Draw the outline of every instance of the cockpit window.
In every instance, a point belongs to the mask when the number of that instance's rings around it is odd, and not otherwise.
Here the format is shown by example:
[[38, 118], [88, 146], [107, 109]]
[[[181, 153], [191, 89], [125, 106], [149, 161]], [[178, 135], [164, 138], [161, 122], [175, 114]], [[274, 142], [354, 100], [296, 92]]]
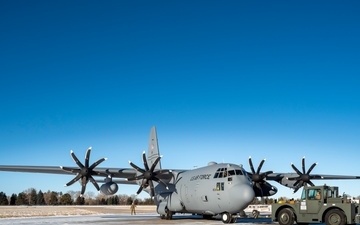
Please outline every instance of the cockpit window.
[[235, 170], [231, 170], [229, 171], [228, 172], [229, 177], [230, 176], [234, 176], [235, 174]]
[[235, 170], [229, 170], [228, 172], [227, 168], [219, 168], [216, 172], [214, 176], [214, 178], [223, 178], [229, 176], [242, 175], [244, 174], [242, 170], [239, 169]]
[[227, 177], [228, 175], [227, 168], [219, 168], [216, 172], [214, 176], [214, 178], [220, 178]]

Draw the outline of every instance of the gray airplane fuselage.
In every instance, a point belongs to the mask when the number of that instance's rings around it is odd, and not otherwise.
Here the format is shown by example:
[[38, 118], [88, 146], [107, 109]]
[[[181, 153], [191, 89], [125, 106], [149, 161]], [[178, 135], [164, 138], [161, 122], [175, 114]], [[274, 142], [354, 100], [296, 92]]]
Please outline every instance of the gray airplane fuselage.
[[187, 171], [173, 171], [174, 178], [169, 183], [169, 190], [167, 190], [160, 185], [157, 186], [157, 193], [159, 194], [156, 199], [158, 206], [158, 211], [160, 214], [167, 209], [173, 212], [183, 212], [210, 215], [214, 215], [226, 212], [233, 214], [237, 213], [244, 209], [253, 199], [255, 195], [253, 189], [251, 181], [246, 172], [242, 167], [234, 164], [222, 164], [210, 163], [208, 166]]

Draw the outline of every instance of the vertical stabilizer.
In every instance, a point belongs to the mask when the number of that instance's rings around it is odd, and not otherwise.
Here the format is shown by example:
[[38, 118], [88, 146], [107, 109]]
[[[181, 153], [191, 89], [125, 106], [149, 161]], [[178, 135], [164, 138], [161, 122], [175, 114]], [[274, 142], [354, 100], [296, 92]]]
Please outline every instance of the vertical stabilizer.
[[[148, 149], [148, 161], [149, 167], [151, 167], [156, 159], [157, 158], [160, 156], [159, 151], [158, 142], [157, 138], [156, 127], [154, 126], [151, 128], [150, 135]], [[161, 162], [160, 162], [156, 165], [155, 169], [161, 170]]]

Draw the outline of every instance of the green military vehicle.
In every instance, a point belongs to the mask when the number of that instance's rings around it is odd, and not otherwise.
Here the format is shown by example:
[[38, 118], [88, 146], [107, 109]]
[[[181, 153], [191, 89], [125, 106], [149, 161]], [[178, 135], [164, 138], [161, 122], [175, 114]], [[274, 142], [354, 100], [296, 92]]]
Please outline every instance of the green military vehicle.
[[339, 193], [338, 187], [332, 187], [324, 185], [325, 186], [305, 186], [302, 193], [300, 200], [292, 203], [294, 204], [286, 203], [283, 204], [279, 203], [272, 204], [272, 220], [279, 223], [281, 225], [291, 225], [295, 222], [300, 225], [306, 225], [310, 223], [326, 223], [326, 225], [336, 225], [355, 224], [360, 223], [359, 204], [351, 202], [345, 194], [341, 197]]

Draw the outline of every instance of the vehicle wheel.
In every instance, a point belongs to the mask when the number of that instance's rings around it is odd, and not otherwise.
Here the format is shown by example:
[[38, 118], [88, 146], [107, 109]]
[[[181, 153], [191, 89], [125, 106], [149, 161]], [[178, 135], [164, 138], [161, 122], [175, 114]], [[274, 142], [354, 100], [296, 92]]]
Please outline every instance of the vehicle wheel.
[[230, 213], [225, 212], [225, 213], [222, 214], [221, 219], [222, 217], [222, 222], [227, 224], [231, 222], [232, 217], [231, 217]]
[[278, 217], [278, 221], [280, 225], [293, 225], [294, 223], [294, 215], [293, 211], [289, 210], [291, 209], [286, 208], [284, 209], [283, 209], [279, 212]]
[[253, 210], [252, 212], [254, 219], [257, 219], [259, 217], [260, 213], [258, 210]]
[[346, 216], [343, 211], [337, 209], [333, 209], [326, 213], [325, 220], [326, 225], [345, 225], [347, 220], [346, 221]]

